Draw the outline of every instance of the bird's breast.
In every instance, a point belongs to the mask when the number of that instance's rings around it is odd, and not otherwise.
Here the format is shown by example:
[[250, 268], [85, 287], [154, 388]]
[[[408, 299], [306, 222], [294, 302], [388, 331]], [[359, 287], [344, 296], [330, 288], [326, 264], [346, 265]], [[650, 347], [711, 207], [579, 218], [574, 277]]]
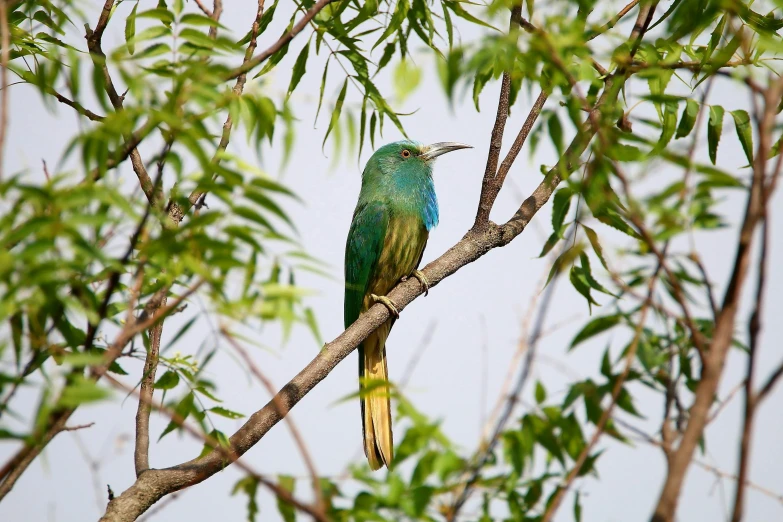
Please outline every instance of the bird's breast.
[[417, 216], [394, 216], [390, 220], [383, 243], [382, 251], [374, 272], [374, 276], [370, 286], [370, 292], [379, 295], [386, 295], [400, 280], [404, 276], [408, 276], [416, 269], [421, 257], [428, 238], [428, 232], [424, 222]]

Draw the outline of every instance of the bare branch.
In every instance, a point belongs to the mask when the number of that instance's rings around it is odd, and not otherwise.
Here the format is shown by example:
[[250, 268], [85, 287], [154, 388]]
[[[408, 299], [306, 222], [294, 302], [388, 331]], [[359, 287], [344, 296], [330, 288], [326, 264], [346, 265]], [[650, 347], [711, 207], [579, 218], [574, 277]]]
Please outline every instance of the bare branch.
[[8, 21], [8, 0], [0, 0], [0, 90], [0, 109], [2, 112], [0, 115], [0, 181], [3, 177], [4, 153], [7, 129], [9, 121], [8, 113], [10, 106], [9, 99], [8, 64], [10, 56], [10, 29]]
[[[495, 199], [492, 195], [494, 189], [500, 152], [502, 146], [504, 131], [509, 112], [511, 77], [510, 71], [504, 71], [501, 83], [501, 87], [495, 121], [490, 140], [485, 171], [482, 181], [482, 186], [478, 209], [473, 228], [479, 229], [488, 223], [491, 210]], [[511, 10], [509, 33], [516, 41], [518, 33], [518, 28], [521, 18], [522, 2], [514, 4]], [[531, 110], [529, 118], [535, 113]], [[536, 112], [533, 121], [538, 116]], [[497, 195], [498, 187], [494, 194]]]
[[61, 430], [65, 432], [70, 431], [76, 431], [84, 429], [91, 427], [95, 424], [94, 422], [90, 422], [90, 423], [72, 426], [66, 426]]
[[212, 18], [213, 14], [203, 3], [202, 0], [194, 0], [194, 1], [201, 11], [208, 17]]
[[749, 323], [749, 352], [747, 362], [746, 376], [744, 382], [745, 399], [742, 438], [741, 436], [738, 472], [738, 483], [735, 493], [734, 503], [732, 511], [732, 522], [740, 522], [743, 517], [745, 498], [745, 489], [744, 485], [747, 480], [753, 431], [756, 409], [759, 402], [759, 395], [755, 394], [753, 388], [754, 372], [758, 348], [759, 335], [762, 327], [761, 323], [763, 311], [767, 266], [769, 239], [769, 226], [766, 199], [762, 197], [762, 220], [761, 249], [757, 265], [757, 284], [754, 308]]
[[77, 102], [69, 99], [53, 89], [47, 87], [46, 91], [60, 102], [76, 110], [80, 114], [93, 121], [102, 121], [106, 118], [87, 109]]

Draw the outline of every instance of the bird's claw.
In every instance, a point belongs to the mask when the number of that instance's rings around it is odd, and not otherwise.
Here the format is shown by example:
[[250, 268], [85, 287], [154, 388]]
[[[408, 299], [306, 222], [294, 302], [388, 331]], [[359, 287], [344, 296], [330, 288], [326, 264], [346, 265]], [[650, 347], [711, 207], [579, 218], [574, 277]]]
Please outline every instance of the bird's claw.
[[430, 288], [429, 282], [424, 273], [418, 270], [414, 270], [411, 274], [411, 276], [417, 279], [421, 284], [424, 290], [424, 295], [427, 296], [429, 291], [429, 286]]
[[384, 296], [378, 296], [372, 293], [370, 296], [374, 303], [381, 303], [386, 306], [389, 311], [395, 318], [399, 318], [400, 314], [395, 304], [388, 297]]

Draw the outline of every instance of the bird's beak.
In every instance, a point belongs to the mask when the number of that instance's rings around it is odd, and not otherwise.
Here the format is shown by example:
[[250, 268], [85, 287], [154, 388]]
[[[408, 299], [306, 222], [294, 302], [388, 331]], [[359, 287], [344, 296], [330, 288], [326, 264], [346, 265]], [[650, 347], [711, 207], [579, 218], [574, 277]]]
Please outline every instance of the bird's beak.
[[419, 157], [424, 160], [427, 161], [431, 160], [443, 154], [460, 149], [472, 148], [472, 146], [455, 142], [440, 142], [429, 145], [423, 148], [422, 152]]

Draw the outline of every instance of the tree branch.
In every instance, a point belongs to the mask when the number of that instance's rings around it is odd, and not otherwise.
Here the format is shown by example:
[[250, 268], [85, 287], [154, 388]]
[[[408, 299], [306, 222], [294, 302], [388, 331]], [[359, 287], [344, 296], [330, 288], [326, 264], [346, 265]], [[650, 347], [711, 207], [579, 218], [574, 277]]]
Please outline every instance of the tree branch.
[[658, 266], [648, 282], [647, 298], [641, 308], [640, 315], [631, 343], [626, 352], [624, 369], [615, 383], [612, 391], [610, 403], [603, 412], [596, 425], [596, 429], [588, 443], [580, 453], [572, 469], [567, 476], [563, 484], [558, 487], [554, 495], [548, 503], [540, 522], [547, 522], [551, 521], [574, 480], [578, 477], [591, 452], [604, 432], [632, 366], [646, 321], [646, 317], [651, 305], [654, 295], [655, 284], [657, 280], [663, 264], [659, 262]]
[[[252, 56], [257, 46], [257, 39], [260, 28], [260, 22], [264, 12], [264, 0], [258, 0], [257, 13], [251, 28], [251, 37], [243, 59], [243, 64], [247, 64], [252, 58]], [[222, 130], [221, 139], [211, 162], [216, 165], [220, 162], [222, 153], [226, 150], [229, 143], [233, 125], [233, 121], [230, 112], [224, 123]], [[195, 206], [198, 211], [204, 203], [206, 193], [203, 189], [195, 188], [188, 197], [189, 206]], [[236, 79], [235, 85], [232, 90], [235, 96], [241, 96], [243, 92], [246, 82], [247, 74], [242, 72]], [[190, 209], [175, 209], [178, 213], [172, 217], [181, 220], [185, 212]], [[216, 3], [216, 10], [217, 12], [218, 3]]]
[[265, 61], [280, 50], [305, 28], [308, 24], [322, 9], [335, 0], [320, 0], [311, 7], [294, 27], [283, 35], [271, 46], [256, 56], [246, 61], [239, 67], [229, 71], [225, 78], [227, 80], [235, 79], [251, 70]]
[[8, 64], [10, 56], [10, 29], [8, 21], [8, 0], [0, 0], [0, 90], [0, 109], [2, 112], [0, 115], [0, 181], [3, 177], [4, 153], [7, 129], [9, 121], [8, 113], [10, 106], [9, 99]]
[[[234, 462], [238, 457], [228, 448], [222, 446], [218, 440], [202, 432], [186, 422], [185, 418], [175, 411], [158, 402], [153, 401], [151, 397], [146, 405], [167, 416], [179, 427], [192, 436], [222, 455], [228, 461]], [[236, 465], [271, 491], [274, 495], [303, 512], [311, 515], [318, 522], [329, 522], [325, 515], [320, 511], [297, 500], [291, 493], [255, 471], [243, 461], [237, 461]], [[125, 384], [111, 376], [107, 376], [107, 381], [114, 386], [143, 400], [140, 393], [134, 388]], [[109, 510], [100, 520], [105, 520], [109, 514]]]
[[[491, 135], [485, 172], [483, 177], [478, 209], [474, 224], [474, 229], [480, 229], [488, 223], [490, 214], [495, 198], [492, 193], [496, 196], [499, 189], [495, 182], [500, 152], [502, 145], [505, 126], [509, 115], [509, 108], [511, 81], [510, 71], [504, 71], [502, 76], [501, 87], [495, 121]], [[521, 1], [513, 5], [511, 12], [509, 34], [514, 37], [515, 43], [517, 38], [522, 6]], [[534, 111], [531, 111], [529, 118], [533, 115]], [[533, 121], [537, 115], [535, 114]]]
[[716, 320], [711, 344], [705, 358], [701, 376], [690, 411], [688, 423], [678, 448], [672, 456], [666, 478], [652, 518], [652, 522], [671, 522], [674, 518], [681, 488], [696, 447], [703, 434], [709, 415], [709, 410], [720, 382], [727, 354], [731, 346], [741, 293], [745, 282], [750, 261], [754, 232], [763, 215], [765, 169], [767, 156], [771, 147], [771, 136], [777, 108], [783, 89], [783, 81], [774, 83], [764, 92], [765, 110], [758, 124], [759, 142], [754, 159], [753, 179], [739, 236], [734, 265], [720, 311]]
[[[92, 31], [85, 23], [87, 44], [94, 66], [101, 71], [104, 79], [105, 90], [116, 112], [122, 111], [124, 96], [120, 96], [115, 89], [108, 67], [107, 60], [101, 46], [102, 35], [108, 23], [114, 0], [106, 0], [104, 4], [96, 29]], [[138, 143], [128, 146], [133, 140], [133, 134], [128, 134], [125, 138], [133, 169], [145, 194], [150, 202], [154, 201], [155, 195], [152, 190], [153, 184], [142, 159], [136, 147]]]

